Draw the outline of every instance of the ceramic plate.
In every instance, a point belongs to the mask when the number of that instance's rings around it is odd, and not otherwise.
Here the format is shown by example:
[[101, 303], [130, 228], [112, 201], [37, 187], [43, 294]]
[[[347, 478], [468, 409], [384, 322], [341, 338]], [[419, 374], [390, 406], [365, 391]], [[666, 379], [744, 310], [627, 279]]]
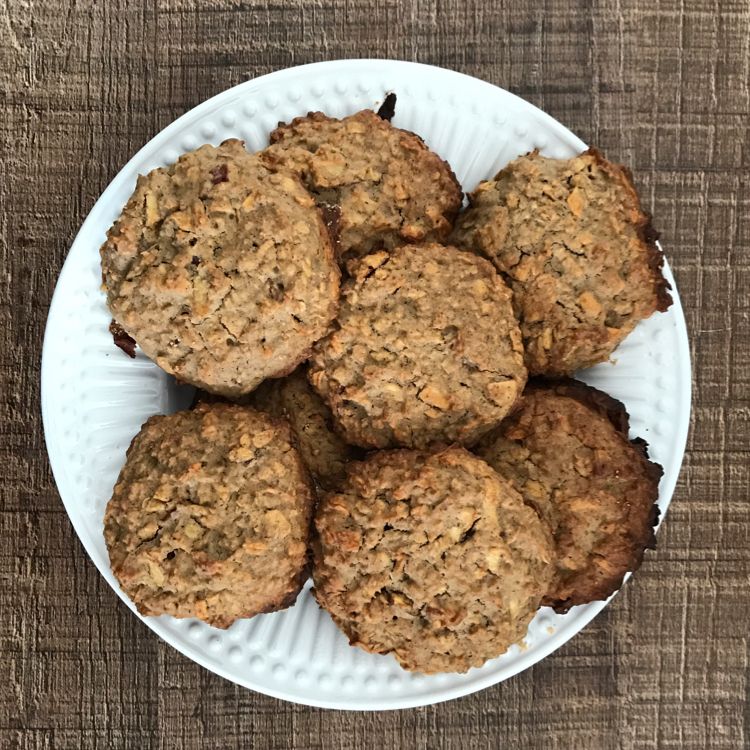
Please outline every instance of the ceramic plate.
[[[49, 457], [62, 500], [79, 537], [103, 576], [137, 615], [110, 572], [103, 534], [103, 513], [130, 441], [150, 414], [171, 412], [188, 404], [192, 389], [180, 387], [140, 353], [133, 361], [113, 345], [101, 282], [98, 249], [135, 185], [137, 175], [174, 162], [180, 154], [207, 142], [217, 144], [229, 137], [243, 138], [250, 150], [262, 149], [276, 124], [317, 109], [335, 117], [378, 106], [389, 91], [398, 95], [394, 125], [417, 133], [452, 166], [465, 191], [494, 174], [511, 159], [534, 148], [551, 157], [569, 157], [585, 149], [585, 144], [558, 122], [526, 102], [497, 87], [455, 72], [407, 62], [358, 60], [326, 62], [279, 71], [242, 84], [211, 98], [169, 125], [134, 156], [102, 194], [78, 233], [62, 270], [49, 313], [42, 360], [42, 408]], [[370, 710], [419, 706], [462, 696], [513, 676], [551, 653], [580, 630], [606, 605], [604, 601], [574, 608], [564, 616], [543, 608], [532, 622], [524, 643], [469, 673], [428, 676], [406, 673], [392, 657], [371, 655], [352, 647], [314, 601], [307, 585], [295, 606], [285, 611], [240, 621], [224, 632], [195, 620], [179, 620], [166, 616], [142, 620], [164, 640], [206, 668], [241, 685], [283, 699], [323, 707]], [[674, 304], [667, 314], [657, 314], [637, 327], [616, 352], [615, 360], [582, 373], [583, 379], [624, 401], [631, 415], [633, 433], [647, 439], [653, 459], [664, 466], [659, 505], [664, 516], [675, 486], [684, 451], [690, 408], [690, 370], [688, 345], [682, 309], [669, 268], [664, 270], [673, 288]]]

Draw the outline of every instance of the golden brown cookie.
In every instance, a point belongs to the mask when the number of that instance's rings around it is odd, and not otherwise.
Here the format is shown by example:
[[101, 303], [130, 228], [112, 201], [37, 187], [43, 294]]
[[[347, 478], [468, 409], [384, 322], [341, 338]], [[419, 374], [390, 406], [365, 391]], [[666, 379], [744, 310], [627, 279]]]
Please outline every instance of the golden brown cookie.
[[478, 251], [491, 260], [511, 286], [524, 340], [527, 368], [531, 374], [564, 375], [606, 360], [639, 321], [657, 311], [665, 311], [671, 303], [669, 287], [661, 272], [663, 257], [655, 242], [658, 236], [651, 225], [649, 216], [643, 212], [629, 173], [624, 167], [607, 161], [598, 151], [594, 149], [564, 161], [542, 157], [535, 151], [512, 162], [489, 181], [482, 182], [470, 196], [470, 207], [459, 217], [451, 241], [457, 245]]
[[495, 430], [481, 440], [475, 451], [513, 485], [553, 530], [557, 551], [557, 570], [555, 580], [543, 602], [563, 613], [572, 606], [606, 598], [620, 587], [626, 573], [640, 567], [645, 549], [655, 546], [654, 527], [658, 517], [657, 498], [661, 467], [649, 461], [644, 441], [628, 439], [628, 416], [622, 404], [604, 393], [577, 381], [532, 381], [527, 388], [519, 408]]
[[423, 672], [463, 672], [501, 654], [523, 638], [552, 577], [552, 543], [548, 530], [512, 486], [482, 461], [456, 445], [433, 454], [408, 450], [378, 452], [353, 467], [340, 491], [325, 496], [316, 511], [313, 574], [316, 597], [354, 644], [374, 653], [393, 653], [405, 669]]
[[330, 239], [317, 206], [294, 174], [273, 171], [255, 155], [248, 154], [240, 140], [229, 140], [217, 147], [207, 145], [184, 155], [174, 164], [139, 177], [135, 191], [101, 247], [102, 269], [108, 304], [117, 322], [159, 366], [184, 381], [220, 395], [237, 396], [250, 391], [266, 378], [287, 374], [308, 356], [312, 343], [324, 334], [337, 309], [339, 273]]
[[341, 257], [361, 256], [374, 249], [427, 240], [439, 242], [448, 236], [461, 205], [462, 191], [449, 165], [429, 149], [419, 137], [412, 133], [398, 129], [372, 111], [365, 110], [340, 120], [315, 112], [281, 125], [271, 134], [271, 145], [262, 154], [269, 164], [286, 166], [296, 172], [319, 203], [330, 208], [329, 216], [338, 239]]
[[297, 444], [303, 461], [316, 481], [323, 489], [330, 490], [338, 486], [343, 479], [349, 462], [362, 457], [363, 450], [348, 444], [334, 431], [332, 413], [307, 380], [305, 367], [303, 366], [287, 377], [264, 382], [250, 397], [250, 403], [257, 408], [278, 417], [287, 418], [297, 439]]
[[114, 575], [143, 616], [167, 614], [180, 618], [196, 617], [224, 629], [236, 619], [285, 608], [293, 604], [307, 576], [307, 545], [314, 502], [310, 481], [292, 441], [288, 424], [246, 407], [215, 403], [198, 405], [194, 410], [149, 418], [132, 443], [105, 514], [104, 533]]
[[511, 307], [510, 292], [489, 262], [473, 254], [435, 244], [396, 247], [390, 254], [383, 251], [367, 256], [352, 266], [352, 276], [343, 286], [340, 312], [331, 334], [319, 342], [310, 361], [309, 379], [330, 407], [346, 441], [365, 447], [387, 447], [399, 445], [421, 448], [436, 442], [470, 444], [504, 417], [520, 395], [526, 379], [520, 333]]

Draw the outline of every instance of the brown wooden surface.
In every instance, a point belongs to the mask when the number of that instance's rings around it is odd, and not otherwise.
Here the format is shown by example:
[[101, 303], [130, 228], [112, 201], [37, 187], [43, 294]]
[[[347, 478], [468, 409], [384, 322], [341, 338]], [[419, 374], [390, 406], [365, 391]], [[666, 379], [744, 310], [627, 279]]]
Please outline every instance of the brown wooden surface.
[[[4, 0], [0, 4], [0, 74], [2, 161], [0, 176], [0, 378], [0, 474], [3, 488], [0, 536], [0, 747], [25, 748], [439, 748], [742, 748], [750, 745], [748, 633], [750, 629], [750, 178], [750, 7], [747, 1], [609, 0], [605, 2], [397, 2], [393, 0], [312, 0], [305, 2], [60, 1]], [[359, 56], [402, 58], [451, 67], [496, 83], [534, 102], [613, 157], [632, 165], [646, 204], [652, 207], [679, 284], [690, 328], [695, 376], [693, 426], [681, 479], [655, 554], [603, 615], [557, 653], [507, 683], [444, 705], [385, 714], [345, 714], [286, 704], [234, 686], [205, 671], [164, 644], [127, 611], [88, 560], [64, 513], [47, 463], [39, 413], [39, 358], [48, 302], [70, 242], [100, 192], [134, 152], [171, 120], [203, 99], [252, 76], [308, 61]]]

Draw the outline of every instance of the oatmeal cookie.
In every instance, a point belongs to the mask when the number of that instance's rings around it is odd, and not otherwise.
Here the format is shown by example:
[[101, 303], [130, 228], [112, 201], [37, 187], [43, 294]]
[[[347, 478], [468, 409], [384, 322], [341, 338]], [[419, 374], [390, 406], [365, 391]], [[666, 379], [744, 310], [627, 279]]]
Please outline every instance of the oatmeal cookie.
[[640, 567], [645, 549], [655, 546], [654, 526], [658, 518], [657, 502], [661, 467], [649, 461], [645, 441], [628, 439], [628, 416], [623, 405], [603, 392], [576, 381], [564, 379], [555, 381], [531, 381], [519, 407], [502, 425], [481, 440], [475, 451], [512, 484], [552, 529], [557, 549], [556, 577], [543, 602], [562, 613], [572, 606], [606, 598], [620, 588], [626, 573]]
[[449, 235], [462, 201], [462, 191], [449, 165], [429, 149], [416, 134], [393, 127], [389, 122], [368, 109], [348, 117], [336, 120], [316, 111], [279, 126], [270, 136], [271, 145], [262, 153], [268, 163], [291, 168], [301, 179], [320, 204], [333, 207], [340, 255], [344, 258], [363, 255], [375, 249], [422, 241], [442, 241]]
[[324, 489], [329, 490], [338, 486], [343, 479], [349, 462], [362, 457], [363, 451], [359, 448], [350, 445], [334, 430], [332, 413], [312, 387], [306, 377], [306, 370], [303, 366], [285, 378], [267, 381], [250, 395], [250, 403], [258, 409], [288, 420], [297, 439], [297, 444], [303, 460], [316, 482]]
[[502, 420], [520, 395], [526, 380], [520, 332], [511, 307], [510, 292], [489, 262], [473, 254], [437, 244], [402, 246], [389, 253], [382, 251], [367, 256], [352, 266], [352, 276], [343, 286], [340, 313], [331, 333], [317, 344], [308, 369], [310, 381], [330, 407], [346, 441], [365, 447], [383, 448], [398, 445], [421, 448], [437, 442], [470, 444]]
[[310, 481], [292, 441], [288, 424], [249, 408], [227, 404], [199, 404], [194, 410], [149, 418], [132, 443], [105, 513], [104, 534], [114, 575], [143, 616], [167, 614], [180, 618], [196, 617], [216, 627], [227, 628], [236, 619], [285, 608], [293, 604], [308, 574], [308, 541], [314, 498]]
[[272, 170], [256, 156], [248, 153], [240, 140], [229, 140], [217, 147], [206, 145], [180, 157], [175, 164], [140, 177], [134, 192], [101, 248], [102, 273], [109, 307], [122, 329], [130, 335], [148, 357], [179, 379], [220, 395], [237, 396], [250, 391], [266, 378], [287, 374], [308, 356], [312, 344], [325, 333], [337, 309], [339, 273], [329, 235], [315, 203], [294, 174]]
[[423, 672], [463, 672], [501, 654], [524, 636], [552, 577], [552, 544], [549, 531], [508, 482], [463, 448], [454, 446], [432, 454], [410, 450], [382, 451], [353, 466], [341, 491], [327, 495], [316, 510], [313, 573], [315, 597], [354, 644], [374, 653], [393, 653], [405, 669]]
[[665, 311], [671, 303], [669, 287], [661, 272], [663, 257], [655, 242], [658, 236], [640, 205], [629, 171], [606, 160], [597, 150], [591, 149], [575, 158], [560, 160], [542, 157], [535, 151], [512, 162], [489, 181], [482, 182], [470, 196], [470, 207], [459, 217], [450, 242], [477, 251], [491, 260], [511, 286], [524, 340], [526, 363], [530, 374], [564, 375], [606, 360], [639, 321], [658, 311]]

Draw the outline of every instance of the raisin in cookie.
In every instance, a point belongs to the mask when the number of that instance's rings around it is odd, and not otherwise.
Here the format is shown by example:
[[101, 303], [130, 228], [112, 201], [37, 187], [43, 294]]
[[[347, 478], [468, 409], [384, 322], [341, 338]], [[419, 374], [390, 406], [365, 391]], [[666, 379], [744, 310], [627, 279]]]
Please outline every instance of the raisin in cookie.
[[654, 526], [658, 517], [657, 498], [661, 467], [649, 461], [644, 441], [628, 439], [628, 416], [622, 404], [604, 393], [577, 381], [561, 380], [532, 382], [525, 393], [520, 406], [499, 428], [483, 438], [475, 451], [503, 476], [507, 478], [552, 529], [557, 549], [556, 577], [543, 602], [562, 612], [575, 605], [606, 598], [621, 586], [625, 573], [638, 569], [646, 549], [655, 546]]
[[339, 250], [342, 257], [360, 256], [374, 249], [425, 240], [440, 241], [448, 236], [461, 205], [462, 191], [450, 167], [424, 144], [415, 134], [396, 128], [372, 111], [365, 110], [340, 120], [316, 112], [279, 126], [271, 135], [271, 144], [262, 154], [268, 163], [284, 165], [296, 172], [320, 204], [330, 207], [329, 215], [337, 231]]
[[216, 627], [227, 628], [235, 619], [284, 608], [293, 604], [308, 572], [307, 547], [314, 498], [307, 473], [292, 442], [288, 424], [247, 407], [216, 403], [199, 405], [195, 410], [149, 418], [133, 441], [106, 510], [103, 529], [114, 575], [143, 616], [167, 614], [180, 618], [197, 617]]
[[402, 246], [390, 252], [373, 253], [352, 266], [352, 276], [343, 286], [340, 313], [331, 333], [317, 344], [309, 368], [310, 381], [329, 405], [346, 441], [365, 447], [405, 446], [422, 448], [434, 442], [469, 444], [502, 420], [521, 393], [526, 380], [520, 332], [512, 310], [510, 292], [488, 261], [470, 253], [437, 244]]
[[592, 149], [572, 159], [560, 160], [542, 157], [535, 151], [512, 162], [489, 181], [482, 182], [470, 196], [470, 207], [459, 217], [451, 242], [478, 251], [491, 260], [510, 283], [524, 341], [527, 368], [531, 374], [561, 375], [605, 361], [639, 321], [658, 311], [665, 311], [671, 303], [668, 286], [661, 272], [663, 257], [655, 242], [657, 235], [641, 207], [629, 173], [623, 166], [608, 162], [598, 151]]
[[551, 579], [553, 550], [549, 531], [513, 488], [484, 462], [456, 446], [434, 453], [406, 450], [379, 452], [353, 467], [340, 491], [324, 497], [316, 512], [313, 548], [314, 595], [354, 644], [374, 653], [393, 653], [405, 669], [423, 672], [463, 672], [499, 655], [523, 638]]
[[170, 167], [156, 169], [138, 179], [136, 188], [101, 249], [102, 269], [108, 304], [116, 320], [150, 358], [179, 379], [220, 395], [236, 396], [250, 391], [266, 378], [287, 374], [307, 357], [312, 343], [324, 334], [337, 309], [339, 274], [329, 234], [315, 203], [294, 174], [272, 170], [255, 155], [248, 154], [240, 140], [229, 140], [217, 147], [207, 145], [184, 155]]

